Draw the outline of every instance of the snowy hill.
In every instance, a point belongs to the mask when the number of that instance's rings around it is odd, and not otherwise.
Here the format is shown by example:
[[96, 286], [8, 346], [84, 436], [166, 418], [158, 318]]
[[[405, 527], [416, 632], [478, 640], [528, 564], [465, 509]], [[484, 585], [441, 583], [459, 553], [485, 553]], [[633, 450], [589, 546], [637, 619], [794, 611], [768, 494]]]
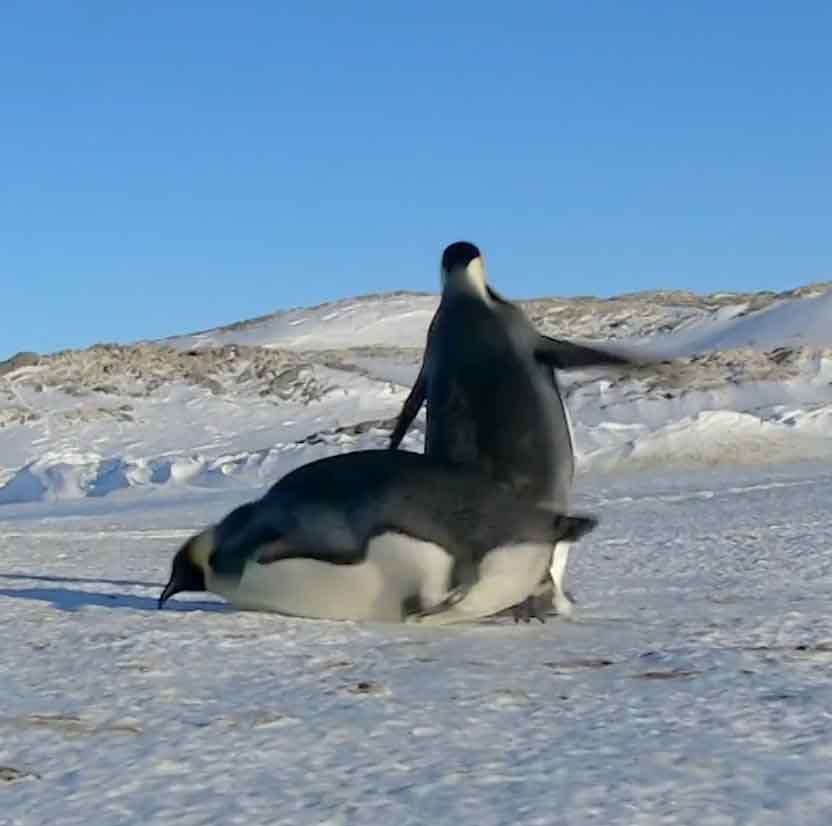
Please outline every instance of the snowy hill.
[[[296, 465], [327, 453], [384, 444], [390, 419], [396, 415], [418, 368], [426, 330], [437, 304], [437, 295], [390, 293], [293, 310], [162, 341], [121, 346], [109, 345], [0, 363], [0, 503], [104, 496], [122, 488], [199, 486], [255, 488], [265, 486]], [[608, 472], [656, 467], [765, 462], [832, 457], [832, 292], [827, 285], [812, 285], [787, 293], [695, 295], [681, 292], [653, 292], [610, 298], [549, 299], [520, 302], [544, 333], [585, 340], [616, 339], [671, 360], [667, 364], [606, 374], [591, 372], [562, 374], [575, 427], [580, 470]], [[421, 436], [417, 429], [408, 436], [404, 447], [420, 450]]]
[[832, 321], [832, 290], [813, 290], [808, 296], [800, 298], [783, 298], [773, 301], [769, 306], [751, 313], [747, 305], [723, 308], [712, 317], [684, 329], [677, 329], [672, 336], [672, 347], [667, 350], [679, 354], [699, 353], [743, 347], [767, 350], [787, 346], [792, 347], [811, 346], [826, 347], [832, 339], [830, 328]]

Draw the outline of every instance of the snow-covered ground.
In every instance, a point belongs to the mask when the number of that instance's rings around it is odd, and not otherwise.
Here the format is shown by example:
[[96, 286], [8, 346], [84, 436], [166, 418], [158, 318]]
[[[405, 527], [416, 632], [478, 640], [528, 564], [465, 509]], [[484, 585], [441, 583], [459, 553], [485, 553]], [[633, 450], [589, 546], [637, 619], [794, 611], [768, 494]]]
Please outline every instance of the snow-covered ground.
[[829, 608], [832, 561], [832, 464], [802, 464], [581, 478], [579, 503], [602, 514], [602, 525], [574, 550], [568, 579], [581, 608], [576, 620], [514, 626], [509, 619], [444, 629], [308, 621], [234, 612], [208, 596], [176, 597], [163, 612], [155, 609], [172, 554], [185, 536], [247, 497], [243, 491], [142, 488], [53, 504], [35, 503], [0, 507], [0, 685], [0, 824], [7, 826], [258, 824], [543, 824], [827, 826], [832, 808], [832, 613]]
[[[210, 596], [182, 596], [155, 610], [172, 555], [185, 537], [255, 495], [296, 465], [330, 453], [383, 444], [415, 373], [437, 296], [373, 296], [284, 313], [180, 338], [0, 362], [0, 816], [0, 826], [174, 824], [523, 824], [827, 826], [832, 808], [832, 614], [828, 606], [832, 572], [832, 294], [821, 284], [782, 295], [653, 293], [609, 299], [527, 301], [526, 310], [545, 333], [592, 340], [613, 338], [674, 358], [672, 362], [615, 374], [564, 374], [580, 460], [578, 506], [599, 513], [602, 525], [575, 548], [567, 579], [580, 604], [576, 620], [517, 626], [503, 619], [447, 630], [310, 621], [234, 612]], [[403, 445], [420, 451], [422, 434], [416, 428]]]

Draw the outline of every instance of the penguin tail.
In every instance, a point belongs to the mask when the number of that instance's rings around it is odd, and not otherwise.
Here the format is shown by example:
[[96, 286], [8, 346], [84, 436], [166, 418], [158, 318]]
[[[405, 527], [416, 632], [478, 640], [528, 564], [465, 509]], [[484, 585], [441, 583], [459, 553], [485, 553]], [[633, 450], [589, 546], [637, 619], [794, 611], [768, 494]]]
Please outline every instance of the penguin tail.
[[559, 514], [554, 517], [553, 524], [556, 542], [564, 541], [575, 542], [596, 528], [599, 524], [599, 520], [597, 516], [586, 514]]

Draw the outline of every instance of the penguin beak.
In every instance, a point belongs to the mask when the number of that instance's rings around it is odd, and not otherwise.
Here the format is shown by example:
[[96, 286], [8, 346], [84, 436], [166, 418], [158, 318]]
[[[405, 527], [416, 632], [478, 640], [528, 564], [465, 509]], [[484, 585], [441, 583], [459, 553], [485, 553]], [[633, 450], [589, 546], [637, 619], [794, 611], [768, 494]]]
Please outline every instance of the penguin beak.
[[159, 598], [158, 606], [159, 610], [171, 596], [184, 591], [206, 591], [204, 572], [193, 561], [190, 554], [192, 539], [186, 542], [174, 557], [170, 579]]

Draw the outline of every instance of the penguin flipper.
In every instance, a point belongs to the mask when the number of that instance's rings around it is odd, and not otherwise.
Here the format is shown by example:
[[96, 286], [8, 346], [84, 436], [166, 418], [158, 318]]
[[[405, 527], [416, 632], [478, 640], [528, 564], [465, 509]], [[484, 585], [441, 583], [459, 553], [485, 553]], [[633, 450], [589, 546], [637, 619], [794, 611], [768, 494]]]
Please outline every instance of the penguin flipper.
[[353, 564], [362, 560], [365, 555], [364, 543], [337, 514], [315, 512], [293, 522], [287, 530], [284, 522], [275, 517], [274, 510], [266, 499], [238, 507], [222, 520], [214, 530], [214, 545], [209, 560], [210, 567], [216, 574], [227, 577], [239, 577], [249, 562], [265, 565], [292, 558], [315, 559], [336, 564]]
[[291, 559], [311, 559], [335, 564], [352, 565], [360, 562], [366, 557], [366, 546], [335, 546], [327, 544], [317, 544], [313, 547], [307, 547], [299, 545], [287, 540], [279, 539], [259, 549], [256, 556], [256, 562], [261, 565], [267, 565], [280, 561]]
[[388, 444], [388, 449], [396, 449], [399, 445], [426, 398], [427, 392], [427, 384], [428, 366], [430, 362], [434, 332], [439, 322], [441, 311], [441, 306], [432, 319], [427, 331], [425, 348], [422, 363], [415, 382], [399, 414]]
[[422, 367], [397, 419], [388, 444], [388, 449], [397, 449], [400, 443], [425, 400], [427, 383], [425, 366], [424, 361]]
[[598, 348], [591, 346], [577, 344], [568, 340], [549, 337], [541, 334], [537, 338], [534, 353], [536, 360], [551, 367], [563, 370], [584, 368], [598, 366], [621, 365], [631, 365], [648, 362], [647, 358], [628, 354], [623, 350], [618, 351]]

